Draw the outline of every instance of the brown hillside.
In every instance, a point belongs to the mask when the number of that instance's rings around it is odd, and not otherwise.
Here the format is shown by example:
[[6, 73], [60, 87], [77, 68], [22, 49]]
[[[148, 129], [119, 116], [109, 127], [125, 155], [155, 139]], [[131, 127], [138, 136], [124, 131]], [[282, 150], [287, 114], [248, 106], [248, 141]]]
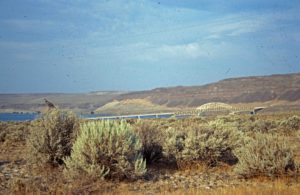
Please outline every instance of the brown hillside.
[[216, 101], [228, 103], [239, 103], [264, 102], [274, 100], [278, 100], [295, 101], [300, 99], [300, 74], [286, 74], [284, 75], [258, 76], [237, 78], [227, 79], [214, 83], [201, 86], [182, 87], [160, 88], [154, 89], [149, 91], [135, 92], [120, 95], [117, 100], [128, 99], [139, 99], [146, 98], [157, 104], [164, 105], [170, 107], [183, 106], [194, 107], [206, 103]]
[[[130, 92], [98, 92], [75, 94], [64, 94], [60, 93], [44, 94], [0, 94], [0, 112], [25, 111], [38, 111], [45, 107], [43, 98], [47, 98], [60, 108], [67, 109], [71, 109], [77, 112], [81, 112], [88, 113], [97, 109], [114, 100], [121, 101], [120, 109], [114, 108], [117, 113], [121, 111], [132, 112], [165, 110], [171, 108], [176, 108], [197, 107], [205, 103], [212, 102], [222, 102], [232, 104], [236, 104], [245, 103], [250, 104], [256, 102], [258, 106], [265, 102], [272, 104], [275, 102], [284, 102], [284, 105], [291, 103], [293, 108], [300, 103], [300, 73], [295, 74], [276, 75], [266, 76], [257, 76], [226, 79], [215, 83], [199, 86], [160, 88], [147, 91]], [[150, 101], [154, 106], [145, 105], [142, 100]], [[131, 99], [140, 100], [132, 104]], [[155, 107], [155, 109], [143, 109], [147, 107]], [[126, 104], [131, 109], [125, 108]], [[101, 108], [101, 112], [107, 110]]]

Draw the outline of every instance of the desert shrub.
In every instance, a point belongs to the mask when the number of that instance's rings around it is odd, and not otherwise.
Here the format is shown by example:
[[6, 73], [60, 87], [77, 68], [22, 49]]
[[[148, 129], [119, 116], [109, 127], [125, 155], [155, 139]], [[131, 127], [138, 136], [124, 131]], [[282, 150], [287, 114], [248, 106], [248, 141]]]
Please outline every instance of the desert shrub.
[[178, 120], [175, 122], [179, 122], [191, 124], [203, 124], [207, 123], [207, 119], [205, 117], [201, 116], [192, 116], [190, 117], [182, 120]]
[[244, 130], [247, 131], [255, 132], [268, 133], [272, 131], [275, 131], [277, 127], [277, 124], [273, 121], [261, 120], [257, 120], [253, 122], [246, 123], [245, 126]]
[[7, 123], [3, 122], [0, 122], [0, 142], [4, 142], [6, 138], [7, 134]]
[[[296, 142], [295, 147], [298, 149], [300, 149], [300, 130], [296, 132]], [[300, 164], [299, 165], [300, 167]]]
[[11, 126], [8, 128], [9, 132], [6, 138], [12, 142], [26, 142], [26, 140], [29, 134], [29, 131], [31, 127], [31, 122], [27, 121], [25, 122], [16, 122]]
[[81, 125], [81, 130], [73, 146], [71, 156], [65, 159], [66, 166], [65, 173], [68, 177], [75, 178], [83, 174], [87, 175], [94, 178], [117, 178], [121, 179], [126, 178], [135, 178], [143, 175], [146, 171], [146, 163], [143, 159], [140, 151], [142, 146], [138, 137], [134, 132], [129, 124], [124, 121], [119, 122], [117, 121], [91, 121]]
[[138, 119], [126, 119], [126, 122], [130, 124], [131, 125], [135, 125], [133, 124], [137, 123]]
[[282, 137], [277, 136], [279, 135], [274, 135], [257, 133], [245, 146], [235, 151], [235, 154], [239, 160], [238, 164], [235, 168], [235, 172], [240, 175], [247, 178], [251, 177], [260, 176], [268, 176], [272, 177], [280, 175], [285, 174], [289, 169], [294, 170], [295, 166], [293, 158], [294, 157], [292, 149], [287, 145], [287, 140]]
[[280, 122], [281, 129], [282, 128], [284, 128], [286, 132], [287, 131], [288, 132], [293, 131], [300, 130], [300, 116], [295, 115], [293, 116], [292, 116], [287, 119]]
[[72, 141], [74, 138], [77, 131], [78, 125], [78, 119], [74, 113], [67, 111], [63, 111], [55, 109], [50, 111], [46, 113], [39, 119], [33, 122], [33, 127], [30, 134], [27, 145], [28, 145], [29, 159], [33, 164], [40, 165], [49, 164], [54, 166], [63, 164], [63, 157], [70, 155], [72, 145]]
[[175, 160], [179, 166], [181, 166], [180, 165], [184, 159], [183, 160], [182, 153], [183, 152], [185, 145], [185, 140], [187, 136], [187, 133], [175, 128], [171, 127], [169, 127], [165, 132], [165, 141], [163, 144], [163, 151], [164, 155], [169, 159], [167, 160], [173, 161]]
[[30, 126], [30, 122], [0, 122], [0, 142], [7, 142], [11, 143], [18, 142], [25, 142], [29, 131]]
[[222, 116], [217, 116], [215, 120], [214, 120], [211, 122], [225, 124], [231, 123], [235, 123], [233, 122], [237, 123], [241, 121], [241, 118], [236, 115], [220, 115]]
[[134, 130], [138, 135], [141, 140], [142, 144], [142, 146], [141, 151], [143, 156], [146, 160], [147, 164], [150, 164], [159, 160], [162, 159], [163, 155], [163, 151], [162, 144], [164, 140], [162, 130], [159, 129], [159, 124], [152, 120], [151, 121], [139, 120], [134, 126]]
[[214, 129], [233, 129], [237, 130], [237, 128], [239, 125], [239, 119], [235, 117], [231, 116], [227, 117], [222, 116], [224, 117], [218, 117], [214, 120], [208, 122], [209, 127], [212, 127]]
[[238, 131], [235, 127], [230, 125], [226, 126], [223, 122], [217, 121], [212, 121], [209, 125], [195, 126], [191, 126], [187, 129], [183, 130], [177, 130], [171, 127], [166, 133], [166, 140], [164, 146], [164, 151], [168, 157], [174, 157], [179, 165], [181, 164], [202, 162], [210, 166], [215, 166], [219, 161], [223, 161], [231, 163], [236, 160], [232, 152], [235, 148], [239, 147], [242, 143], [243, 138], [242, 132]]

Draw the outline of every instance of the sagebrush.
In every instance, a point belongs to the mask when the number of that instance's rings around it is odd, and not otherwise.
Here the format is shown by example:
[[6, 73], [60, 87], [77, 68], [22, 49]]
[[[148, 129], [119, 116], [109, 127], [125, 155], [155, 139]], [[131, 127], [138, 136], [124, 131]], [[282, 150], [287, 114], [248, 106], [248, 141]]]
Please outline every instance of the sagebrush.
[[281, 121], [280, 124], [281, 128], [283, 128], [285, 132], [290, 133], [288, 132], [293, 132], [299, 130], [300, 130], [300, 116], [296, 115], [295, 115], [293, 116], [292, 116], [286, 119]]
[[37, 165], [41, 165], [48, 164], [55, 166], [63, 164], [64, 157], [69, 156], [71, 151], [72, 141], [76, 135], [78, 127], [78, 117], [72, 112], [55, 109], [47, 112], [39, 119], [33, 122], [32, 127], [28, 141], [27, 141], [29, 157], [29, 161]]
[[277, 126], [276, 122], [272, 121], [264, 120], [257, 120], [252, 122], [246, 123], [245, 123], [246, 125], [249, 124], [246, 129], [246, 131], [257, 132], [265, 133], [269, 133], [276, 130]]
[[117, 121], [92, 121], [81, 124], [80, 132], [73, 146], [71, 156], [66, 158], [65, 161], [66, 165], [65, 174], [73, 178], [79, 177], [83, 174], [95, 178], [117, 178], [121, 179], [126, 178], [132, 179], [142, 176], [146, 173], [146, 161], [142, 158], [141, 149], [142, 145], [138, 136], [134, 132], [129, 124], [124, 121], [119, 122]]
[[138, 122], [134, 125], [134, 129], [140, 138], [142, 143], [142, 146], [141, 151], [143, 156], [146, 160], [147, 164], [150, 164], [159, 160], [163, 158], [163, 149], [162, 144], [164, 140], [163, 130], [159, 129], [159, 124], [152, 120], [146, 121], [148, 120], [138, 120]]
[[235, 168], [235, 171], [237, 174], [247, 178], [259, 176], [263, 176], [274, 177], [286, 174], [290, 170], [295, 172], [294, 154], [292, 149], [288, 145], [288, 141], [283, 137], [277, 135], [265, 134], [257, 133], [246, 145], [235, 151], [235, 154], [239, 160], [239, 161]]
[[182, 129], [169, 128], [166, 132], [166, 140], [164, 146], [164, 151], [167, 156], [175, 158], [178, 164], [192, 163], [203, 162], [210, 166], [214, 166], [220, 161], [226, 161], [232, 163], [237, 160], [234, 156], [232, 152], [233, 150], [241, 145], [243, 141], [243, 137], [242, 133], [232, 126], [227, 124], [223, 121], [214, 121], [206, 125], [197, 125]]
[[11, 142], [9, 143], [18, 142], [25, 142], [28, 134], [29, 133], [29, 129], [31, 125], [31, 123], [26, 121], [27, 122], [0, 122], [0, 142]]

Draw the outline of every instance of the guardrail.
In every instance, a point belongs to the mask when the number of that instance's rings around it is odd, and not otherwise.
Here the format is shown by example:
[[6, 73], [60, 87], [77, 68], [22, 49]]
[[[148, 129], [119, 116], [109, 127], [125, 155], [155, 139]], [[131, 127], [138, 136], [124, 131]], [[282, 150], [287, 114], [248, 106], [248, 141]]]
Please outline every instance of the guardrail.
[[209, 106], [211, 107], [206, 107], [198, 109], [192, 110], [184, 110], [176, 112], [162, 113], [139, 114], [123, 115], [110, 116], [100, 117], [91, 117], [86, 119], [97, 120], [103, 120], [124, 119], [131, 119], [138, 118], [136, 119], [145, 118], [163, 118], [178, 117], [194, 115], [200, 115], [201, 113], [210, 112], [222, 112], [226, 111], [230, 113], [234, 113], [247, 112], [250, 114], [257, 114], [255, 113], [265, 108], [263, 107], [257, 107], [253, 108], [247, 107], [233, 107], [231, 106], [230, 108], [226, 107], [218, 106]]
[[142, 118], [162, 118], [164, 116], [170, 116], [168, 117], [174, 116], [175, 113], [152, 113], [150, 114], [140, 114], [124, 115], [109, 116], [101, 117], [94, 117], [88, 118], [86, 119], [97, 120], [101, 120], [118, 119], [122, 119], [139, 118], [137, 119]]

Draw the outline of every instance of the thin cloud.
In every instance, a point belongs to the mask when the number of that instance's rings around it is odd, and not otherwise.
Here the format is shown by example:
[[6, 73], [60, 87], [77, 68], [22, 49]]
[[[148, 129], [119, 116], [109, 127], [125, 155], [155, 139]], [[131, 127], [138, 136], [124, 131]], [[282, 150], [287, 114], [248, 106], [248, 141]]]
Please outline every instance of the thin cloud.
[[126, 47], [127, 49], [114, 50], [117, 52], [113, 54], [119, 54], [122, 56], [126, 56], [127, 59], [131, 61], [142, 61], [157, 62], [161, 60], [195, 60], [195, 59], [208, 57], [208, 54], [199, 43], [195, 42], [191, 43], [183, 44], [172, 44], [174, 45], [167, 44], [155, 45], [147, 43], [140, 43], [131, 45]]
[[53, 21], [45, 20], [37, 20], [19, 19], [8, 19], [0, 21], [2, 24], [16, 29], [22, 31], [28, 31], [32, 32], [44, 30], [49, 29], [51, 29], [56, 26], [54, 25], [57, 24]]
[[[241, 12], [232, 2], [210, 1], [201, 2], [197, 1], [164, 1], [159, 4], [155, 1], [116, 0], [112, 1], [101, 1], [95, 0], [87, 1], [57, 1], [43, 0], [37, 1], [30, 0], [25, 6], [24, 2], [13, 6], [22, 15], [15, 13], [8, 13], [7, 9], [0, 7], [0, 11], [5, 15], [0, 21], [0, 57], [3, 61], [1, 69], [6, 68], [12, 64], [16, 66], [41, 67], [36, 72], [37, 76], [44, 72], [42, 66], [49, 66], [56, 63], [60, 70], [53, 68], [53, 74], [69, 70], [73, 70], [78, 79], [83, 72], [87, 75], [95, 75], [94, 80], [89, 76], [85, 76], [88, 81], [98, 87], [98, 83], [112, 83], [117, 89], [120, 85], [116, 81], [123, 76], [122, 70], [136, 70], [135, 66], [144, 71], [146, 66], [167, 66], [172, 74], [188, 74], [192, 72], [199, 74], [203, 72], [203, 68], [212, 73], [207, 77], [213, 77], [217, 68], [222, 68], [226, 71], [230, 65], [232, 72], [240, 72], [241, 74], [264, 73], [262, 67], [272, 70], [274, 64], [278, 67], [283, 63], [285, 58], [290, 60], [290, 64], [299, 65], [299, 60], [293, 58], [299, 50], [299, 6], [279, 8], [270, 7], [270, 0], [259, 10], [253, 8], [261, 6], [261, 2], [257, 0], [253, 3], [248, 2], [253, 7], [244, 6]], [[150, 77], [160, 80], [153, 68], [148, 68]], [[102, 79], [108, 82], [100, 82], [98, 75], [103, 75]], [[23, 18], [23, 12], [28, 13], [29, 17]], [[181, 67], [190, 67], [191, 71]], [[135, 77], [129, 73], [129, 79]], [[160, 81], [159, 85], [166, 85]], [[33, 11], [31, 15], [27, 10]], [[18, 74], [24, 75], [23, 71]], [[278, 72], [278, 68], [273, 69]], [[107, 71], [112, 73], [107, 75]]]

